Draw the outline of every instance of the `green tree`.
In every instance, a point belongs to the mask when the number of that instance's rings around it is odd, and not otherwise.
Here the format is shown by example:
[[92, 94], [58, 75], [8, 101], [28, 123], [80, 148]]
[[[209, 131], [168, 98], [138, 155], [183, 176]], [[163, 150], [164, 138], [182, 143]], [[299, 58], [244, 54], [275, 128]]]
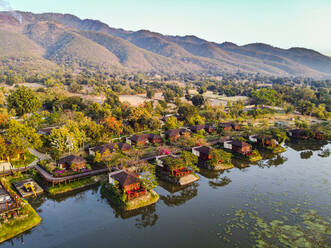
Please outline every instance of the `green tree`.
[[198, 157], [192, 153], [187, 151], [182, 151], [180, 155], [180, 156], [183, 160], [186, 166], [187, 167], [191, 168], [194, 171], [199, 171], [199, 168], [197, 166], [198, 161]]
[[30, 147], [35, 148], [39, 148], [42, 144], [42, 142], [40, 136], [36, 131], [35, 129], [23, 123], [21, 123], [15, 120], [11, 120], [9, 124], [9, 127], [7, 131], [7, 138], [10, 142], [12, 146], [15, 146], [17, 150], [25, 151], [26, 149]]
[[75, 139], [73, 133], [72, 135], [66, 127], [63, 127], [58, 129], [53, 129], [51, 133], [47, 138], [49, 142], [50, 148], [50, 153], [52, 157], [56, 160], [60, 158], [63, 153], [68, 152], [77, 152], [78, 150], [78, 143]]
[[153, 89], [149, 88], [148, 87], [146, 94], [147, 98], [151, 99], [154, 98], [155, 94], [155, 91]]
[[192, 103], [194, 106], [198, 106], [201, 107], [205, 102], [205, 101], [204, 97], [200, 94], [198, 95], [196, 95], [191, 98]]
[[21, 115], [28, 113], [34, 112], [40, 109], [41, 105], [41, 103], [37, 95], [30, 89], [24, 86], [23, 86], [21, 87], [20, 87], [15, 91], [11, 93], [8, 97], [8, 107], [10, 110], [13, 109], [16, 111], [16, 114]]
[[252, 95], [253, 98], [257, 104], [265, 105], [269, 105], [273, 106], [277, 105], [281, 103], [281, 99], [279, 94], [273, 89], [263, 88], [253, 92]]
[[175, 129], [179, 128], [183, 126], [183, 122], [179, 121], [178, 121], [177, 117], [173, 116], [172, 116], [168, 118], [165, 123], [165, 129], [169, 130], [170, 129]]

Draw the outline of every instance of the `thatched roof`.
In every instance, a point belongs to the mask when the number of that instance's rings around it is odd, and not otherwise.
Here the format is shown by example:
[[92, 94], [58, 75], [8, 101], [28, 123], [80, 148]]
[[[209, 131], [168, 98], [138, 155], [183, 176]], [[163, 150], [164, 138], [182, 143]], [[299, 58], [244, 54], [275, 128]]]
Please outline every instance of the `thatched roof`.
[[86, 163], [86, 160], [83, 158], [79, 156], [73, 155], [69, 155], [69, 156], [59, 159], [58, 163], [60, 164], [64, 164], [65, 163], [71, 165], [73, 164]]
[[135, 174], [124, 171], [121, 171], [121, 172], [111, 175], [111, 177], [115, 180], [123, 187], [127, 185], [129, 185], [139, 183], [139, 181], [136, 175]]

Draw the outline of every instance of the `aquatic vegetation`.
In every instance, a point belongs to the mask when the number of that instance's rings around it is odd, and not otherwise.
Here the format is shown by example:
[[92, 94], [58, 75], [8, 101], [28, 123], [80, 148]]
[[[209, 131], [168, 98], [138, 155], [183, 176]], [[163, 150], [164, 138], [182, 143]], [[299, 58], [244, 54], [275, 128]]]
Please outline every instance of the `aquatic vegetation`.
[[309, 159], [313, 154], [313, 152], [311, 151], [305, 151], [300, 153], [300, 157], [303, 159]]
[[329, 157], [331, 153], [329, 149], [326, 149], [322, 150], [319, 154], [318, 152], [318, 156], [325, 158]]

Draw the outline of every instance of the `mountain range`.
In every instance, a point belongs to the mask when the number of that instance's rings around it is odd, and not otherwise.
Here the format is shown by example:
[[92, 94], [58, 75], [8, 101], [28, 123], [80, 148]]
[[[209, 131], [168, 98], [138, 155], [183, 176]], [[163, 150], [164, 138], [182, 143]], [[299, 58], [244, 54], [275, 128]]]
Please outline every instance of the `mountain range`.
[[38, 14], [16, 11], [14, 16], [12, 12], [0, 12], [0, 69], [4, 70], [8, 69], [26, 71], [49, 71], [64, 68], [68, 68], [77, 71], [83, 68], [92, 68], [113, 71], [122, 71], [168, 73], [183, 73], [196, 72], [211, 73], [226, 72], [233, 73], [238, 71], [278, 76], [301, 76], [319, 78], [331, 78], [331, 58], [313, 50], [302, 48], [281, 49], [267, 44], [257, 43], [240, 46], [230, 42], [218, 43], [206, 41], [195, 36], [171, 36], [145, 30], [141, 30], [136, 32], [113, 28], [100, 21], [88, 19], [83, 20], [73, 15], [67, 14], [48, 13]]

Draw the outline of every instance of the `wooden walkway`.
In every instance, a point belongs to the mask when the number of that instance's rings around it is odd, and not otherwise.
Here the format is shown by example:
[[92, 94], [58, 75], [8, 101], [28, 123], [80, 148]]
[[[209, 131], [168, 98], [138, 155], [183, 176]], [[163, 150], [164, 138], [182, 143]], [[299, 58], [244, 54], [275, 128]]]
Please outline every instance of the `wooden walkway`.
[[70, 181], [79, 179], [93, 176], [108, 172], [110, 170], [107, 168], [100, 169], [98, 170], [94, 170], [87, 172], [82, 173], [68, 176], [60, 177], [55, 177], [51, 174], [39, 166], [35, 164], [34, 168], [37, 169], [40, 174], [47, 182], [52, 183], [70, 182]]

